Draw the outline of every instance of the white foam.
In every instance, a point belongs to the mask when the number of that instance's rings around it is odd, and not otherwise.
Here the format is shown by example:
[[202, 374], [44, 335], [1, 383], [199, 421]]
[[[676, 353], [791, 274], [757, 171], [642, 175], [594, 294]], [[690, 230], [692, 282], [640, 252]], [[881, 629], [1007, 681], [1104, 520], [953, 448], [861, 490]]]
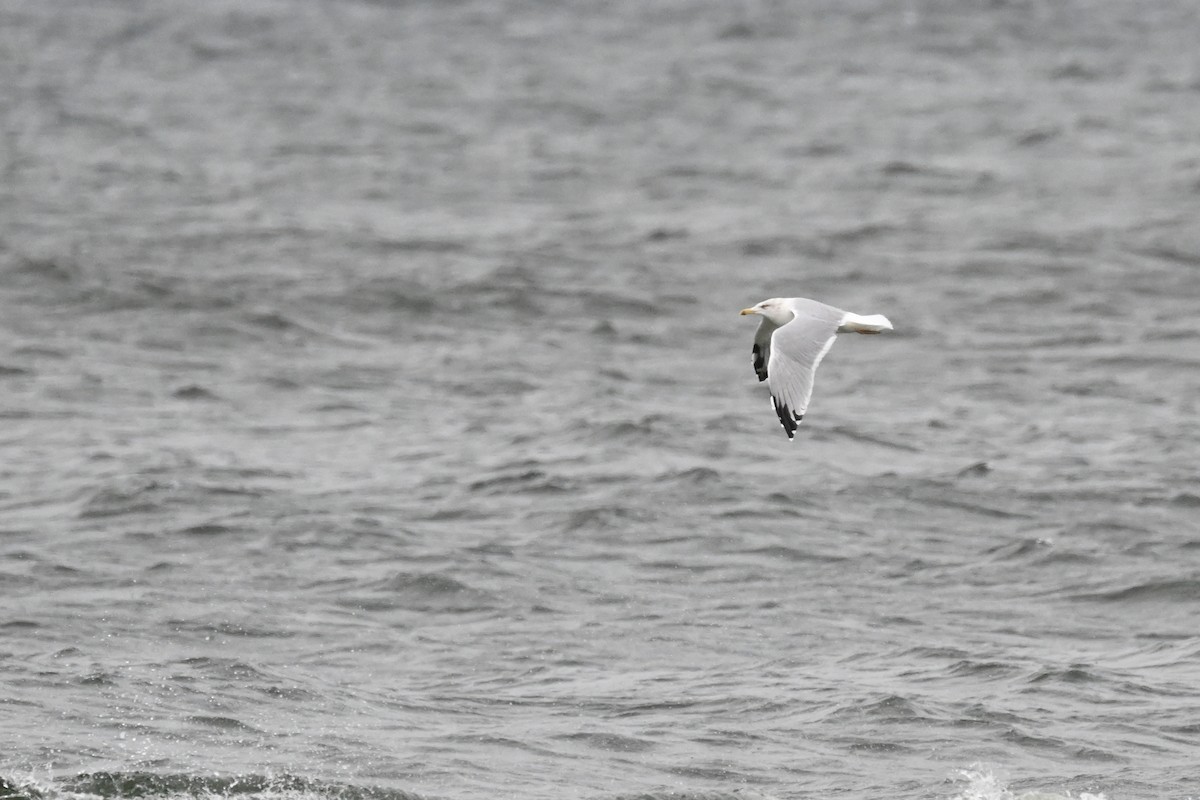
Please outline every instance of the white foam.
[[989, 769], [976, 766], [966, 770], [959, 771], [960, 780], [967, 782], [967, 786], [950, 800], [1109, 800], [1104, 794], [1093, 794], [1085, 792], [1075, 796], [1069, 792], [1060, 793], [1043, 791], [1036, 791], [1015, 793]]

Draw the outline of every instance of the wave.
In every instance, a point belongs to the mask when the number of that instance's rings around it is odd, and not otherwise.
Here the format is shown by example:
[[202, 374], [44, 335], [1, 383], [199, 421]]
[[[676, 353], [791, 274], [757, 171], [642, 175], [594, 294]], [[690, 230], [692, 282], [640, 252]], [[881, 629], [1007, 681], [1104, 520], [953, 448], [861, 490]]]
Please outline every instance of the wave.
[[648, 751], [654, 748], [655, 743], [648, 739], [610, 733], [588, 732], [580, 732], [560, 735], [556, 737], [561, 740], [571, 742], [581, 743], [591, 748], [606, 752], [625, 752], [632, 753]]
[[[428, 796], [402, 789], [328, 782], [291, 775], [219, 775], [161, 774], [141, 771], [85, 773], [57, 780], [0, 776], [0, 800], [123, 800], [128, 797], [149, 800], [425, 800]], [[742, 787], [734, 791], [685, 791], [658, 789], [610, 796], [612, 800], [774, 800], [774, 796], [748, 787]], [[645, 750], [650, 743], [625, 737], [593, 737], [589, 734], [574, 734], [563, 738], [604, 750], [623, 752], [639, 752]], [[704, 770], [714, 771], [721, 777], [727, 777], [723, 770]], [[678, 772], [690, 773], [697, 770], [682, 768]]]
[[691, 792], [681, 792], [669, 790], [617, 795], [612, 800], [772, 800], [774, 796], [745, 788], [741, 788], [732, 792], [707, 791]]
[[[0, 800], [124, 800], [129, 797], [147, 800], [426, 800], [427, 796], [404, 789], [323, 781], [287, 774], [196, 775], [181, 773], [159, 774], [145, 771], [115, 772], [101, 771], [54, 779], [33, 777], [0, 777]], [[1108, 800], [1104, 794], [1085, 791], [1074, 793], [1068, 789], [1016, 791], [989, 767], [979, 764], [958, 771], [953, 778], [959, 789], [946, 800]], [[774, 800], [775, 795], [744, 785], [732, 791], [655, 788], [606, 796], [611, 800]], [[641, 739], [574, 734], [559, 738], [603, 750], [635, 753], [644, 751], [650, 743]], [[678, 774], [725, 779], [731, 775], [725, 768], [681, 768], [667, 770]], [[857, 749], [877, 750], [864, 744]]]
[[261, 798], [265, 800], [422, 800], [422, 795], [402, 790], [331, 783], [289, 775], [257, 775], [201, 776], [185, 774], [163, 774], [136, 771], [84, 773], [48, 783], [35, 778], [20, 779], [0, 776], [0, 797], [4, 800], [79, 800], [80, 796], [87, 798], [168, 798], [182, 800], [186, 798]]
[[567, 492], [574, 488], [573, 482], [567, 479], [551, 475], [540, 469], [530, 469], [519, 472], [499, 475], [474, 481], [468, 487], [469, 491], [493, 495], [506, 495], [514, 492], [540, 494]]
[[779, 545], [770, 545], [741, 551], [740, 552], [747, 555], [758, 556], [770, 561], [800, 563], [807, 562], [834, 563], [850, 560], [848, 556], [838, 553], [823, 553], [808, 549]]
[[[210, 535], [240, 530], [239, 526], [226, 525], [214, 516], [216, 506], [224, 504], [236, 505], [264, 497], [272, 492], [269, 487], [253, 485], [290, 478], [292, 474], [268, 469], [204, 468], [194, 478], [154, 477], [154, 473], [174, 476], [178, 469], [164, 468], [114, 479], [102, 486], [85, 488], [76, 499], [79, 519], [94, 520], [191, 508], [202, 508], [212, 513], [204, 519], [179, 525], [180, 532], [197, 535]], [[182, 467], [187, 468], [192, 464], [185, 462]]]
[[365, 612], [391, 612], [395, 611], [443, 613], [467, 613], [489, 610], [497, 606], [496, 599], [489, 593], [463, 582], [448, 574], [439, 572], [418, 573], [400, 572], [386, 577], [360, 584], [351, 591], [339, 585], [336, 603], [342, 607]]
[[1200, 580], [1190, 579], [1167, 579], [1163, 580], [1154, 580], [1115, 590], [1076, 595], [1074, 599], [1107, 602], [1192, 602], [1200, 598]]
[[610, 530], [627, 530], [631, 525], [652, 523], [656, 516], [647, 510], [631, 508], [620, 504], [613, 504], [583, 508], [570, 512], [563, 526], [566, 532], [574, 533], [584, 531], [596, 532]]
[[1085, 792], [1074, 795], [1068, 791], [1058, 793], [1043, 791], [1015, 792], [991, 770], [980, 765], [974, 765], [968, 769], [960, 770], [957, 776], [959, 782], [965, 784], [960, 792], [954, 795], [950, 800], [1107, 800], [1105, 795]]

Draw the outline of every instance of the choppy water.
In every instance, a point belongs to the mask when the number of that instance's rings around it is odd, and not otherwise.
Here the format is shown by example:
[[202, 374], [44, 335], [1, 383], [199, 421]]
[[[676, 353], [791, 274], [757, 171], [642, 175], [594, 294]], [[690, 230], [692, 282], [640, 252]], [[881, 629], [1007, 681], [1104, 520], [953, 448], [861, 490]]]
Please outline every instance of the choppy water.
[[[1146, 798], [1200, 795], [1200, 492], [1198, 395], [1200, 279], [1200, 69], [1191, 4], [1097, 2], [379, 2], [11, 2], [0, 7], [3, 151], [0, 167], [0, 586], [0, 797], [498, 798]], [[771, 295], [804, 295], [894, 320], [896, 335], [842, 338], [824, 363], [805, 426], [789, 446], [749, 365], [753, 326], [737, 310]]]

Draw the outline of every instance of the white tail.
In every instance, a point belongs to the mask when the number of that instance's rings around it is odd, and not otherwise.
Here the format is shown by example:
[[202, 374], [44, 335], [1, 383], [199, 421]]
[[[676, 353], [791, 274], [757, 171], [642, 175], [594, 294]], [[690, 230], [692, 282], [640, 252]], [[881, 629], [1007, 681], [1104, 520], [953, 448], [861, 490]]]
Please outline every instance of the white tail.
[[855, 332], [863, 334], [877, 334], [887, 330], [893, 330], [893, 326], [885, 316], [876, 314], [863, 316], [847, 312], [839, 328], [839, 332]]

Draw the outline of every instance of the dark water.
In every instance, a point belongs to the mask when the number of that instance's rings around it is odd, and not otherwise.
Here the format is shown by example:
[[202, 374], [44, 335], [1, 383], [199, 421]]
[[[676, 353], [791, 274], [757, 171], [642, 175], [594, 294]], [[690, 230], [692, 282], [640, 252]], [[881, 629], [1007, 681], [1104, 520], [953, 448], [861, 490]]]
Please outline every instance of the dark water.
[[[0, 431], [0, 796], [338, 798], [853, 798], [1180, 797], [1200, 795], [1200, 227], [1200, 34], [1191, 3], [871, 2], [58, 2], [11, 0], [0, 6]], [[894, 336], [842, 337], [825, 363], [798, 441], [787, 443], [749, 366], [753, 325], [736, 311], [772, 295], [803, 295], [894, 321]]]

